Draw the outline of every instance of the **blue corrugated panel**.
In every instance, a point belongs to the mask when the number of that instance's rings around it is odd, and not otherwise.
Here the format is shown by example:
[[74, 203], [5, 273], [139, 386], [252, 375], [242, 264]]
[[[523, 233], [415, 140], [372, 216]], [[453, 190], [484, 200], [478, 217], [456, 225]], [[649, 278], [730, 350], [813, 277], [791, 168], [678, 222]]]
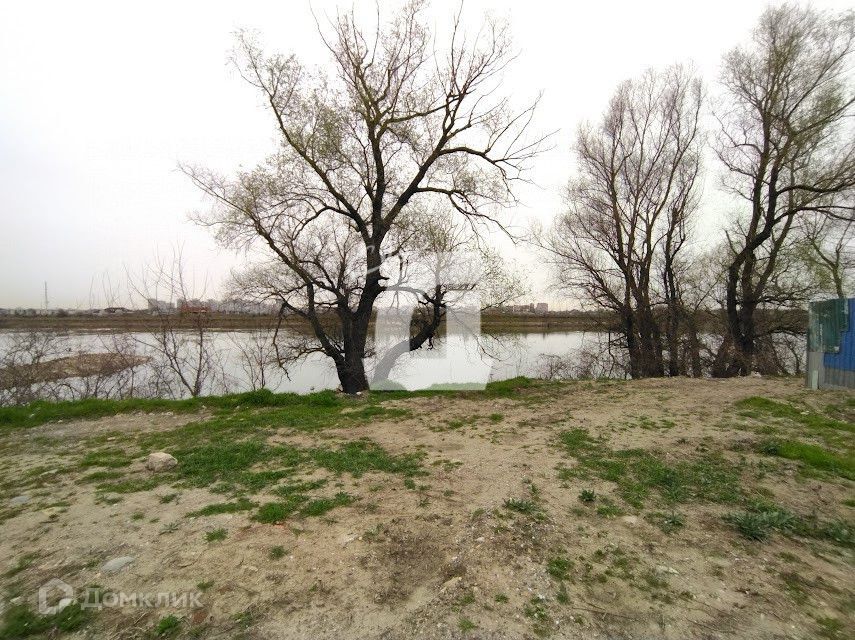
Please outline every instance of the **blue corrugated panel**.
[[849, 316], [848, 329], [842, 336], [839, 351], [836, 353], [825, 353], [823, 359], [824, 367], [847, 371], [855, 371], [855, 298], [848, 299], [848, 312]]

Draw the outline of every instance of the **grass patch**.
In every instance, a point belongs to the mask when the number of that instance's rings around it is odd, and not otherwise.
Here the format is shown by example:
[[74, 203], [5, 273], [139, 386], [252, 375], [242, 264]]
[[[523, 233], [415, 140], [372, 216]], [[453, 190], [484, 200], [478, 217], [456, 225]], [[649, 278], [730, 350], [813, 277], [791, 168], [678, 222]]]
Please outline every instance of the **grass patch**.
[[820, 414], [806, 408], [797, 408], [790, 404], [761, 397], [750, 397], [739, 401], [734, 404], [740, 415], [751, 418], [770, 417], [791, 421], [812, 429], [828, 429], [844, 431], [850, 433], [855, 433], [855, 424], [847, 421], [839, 420]]
[[834, 474], [850, 480], [855, 480], [855, 455], [836, 455], [819, 446], [792, 440], [779, 441], [775, 440], [767, 440], [760, 443], [758, 447], [759, 451], [765, 454], [801, 462], [809, 467]]
[[458, 626], [462, 633], [466, 633], [478, 627], [474, 622], [469, 619], [465, 617], [461, 617], [458, 622]]
[[593, 503], [596, 499], [596, 494], [593, 490], [589, 489], [583, 489], [580, 493], [578, 497], [581, 502], [588, 503]]
[[262, 505], [253, 517], [256, 521], [268, 524], [277, 524], [282, 522], [295, 513], [298, 512], [302, 504], [309, 499], [303, 494], [290, 495], [287, 500], [278, 502], [272, 502]]
[[345, 492], [340, 492], [330, 498], [320, 498], [312, 500], [305, 504], [300, 510], [300, 515], [307, 517], [317, 517], [325, 514], [336, 507], [350, 505], [353, 501], [353, 497]]
[[118, 468], [128, 467], [134, 460], [124, 452], [126, 451], [119, 449], [103, 449], [90, 452], [83, 456], [79, 464], [81, 468], [95, 467]]
[[578, 464], [572, 468], [564, 468], [559, 471], [561, 479], [594, 477], [617, 484], [619, 494], [627, 504], [640, 509], [653, 491], [667, 504], [699, 500], [724, 503], [737, 502], [741, 496], [739, 485], [740, 474], [738, 467], [730, 463], [719, 454], [708, 454], [692, 460], [669, 463], [657, 452], [640, 449], [610, 450], [606, 445], [591, 438], [587, 430], [577, 428], [560, 433], [559, 442], [567, 453], [576, 458]]
[[855, 526], [838, 520], [830, 521], [823, 521], [814, 516], [799, 516], [775, 505], [764, 503], [753, 503], [743, 512], [725, 514], [724, 519], [736, 528], [739, 533], [750, 540], [763, 541], [769, 538], [773, 532], [801, 537], [825, 540], [849, 548], [855, 547]]
[[187, 514], [187, 517], [209, 516], [218, 514], [233, 513], [249, 510], [254, 508], [257, 504], [245, 498], [241, 498], [236, 501], [232, 502], [210, 504], [196, 511]]
[[53, 637], [61, 633], [73, 632], [85, 626], [90, 621], [90, 610], [82, 608], [79, 603], [72, 603], [57, 613], [45, 616], [37, 614], [24, 605], [13, 605], [8, 607], [3, 614], [3, 621], [0, 627], [0, 640], [14, 640], [36, 636]]
[[93, 399], [59, 402], [36, 401], [27, 405], [0, 408], [0, 427], [30, 427], [58, 420], [74, 420], [91, 419], [133, 412], [163, 412], [190, 413], [208, 409], [226, 411], [247, 408], [280, 407], [320, 407], [335, 408], [343, 406], [346, 401], [340, 398], [333, 391], [323, 391], [306, 395], [287, 393], [276, 394], [266, 389], [243, 393], [218, 396], [210, 396], [178, 400], [136, 398], [119, 400]]
[[219, 528], [205, 533], [205, 537], [206, 541], [210, 543], [224, 540], [227, 536], [227, 531], [223, 528]]
[[5, 573], [5, 577], [14, 577], [31, 566], [38, 556], [37, 554], [29, 553], [20, 557], [14, 566]]
[[539, 511], [539, 507], [534, 501], [526, 499], [509, 498], [504, 501], [504, 507], [509, 510], [526, 515], [536, 515]]
[[378, 445], [366, 439], [347, 443], [337, 450], [325, 449], [311, 449], [307, 455], [318, 465], [336, 474], [348, 473], [355, 477], [359, 477], [370, 471], [400, 474], [407, 476], [424, 475], [421, 467], [422, 453], [412, 454], [391, 455]]
[[102, 492], [108, 493], [125, 494], [151, 490], [167, 480], [167, 475], [159, 475], [152, 477], [136, 477], [128, 478], [115, 482], [109, 482], [98, 485], [97, 489]]
[[661, 512], [655, 512], [645, 515], [645, 520], [661, 529], [664, 533], [669, 534], [673, 533], [685, 526], [685, 517], [681, 514], [674, 511], [665, 513]]
[[569, 578], [569, 572], [573, 567], [574, 563], [563, 556], [558, 556], [550, 559], [547, 564], [547, 573], [557, 580], [562, 581]]
[[103, 470], [93, 472], [81, 478], [78, 482], [85, 483], [101, 482], [121, 478], [124, 476], [124, 472]]
[[180, 629], [182, 623], [181, 619], [173, 615], [168, 615], [160, 620], [153, 630], [153, 634], [155, 638], [171, 638], [177, 635]]

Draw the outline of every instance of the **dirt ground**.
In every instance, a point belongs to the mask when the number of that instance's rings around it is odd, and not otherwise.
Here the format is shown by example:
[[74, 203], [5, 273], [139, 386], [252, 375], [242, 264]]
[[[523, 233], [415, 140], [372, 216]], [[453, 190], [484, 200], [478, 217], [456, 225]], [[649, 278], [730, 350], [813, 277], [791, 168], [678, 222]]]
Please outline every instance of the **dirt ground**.
[[[314, 466], [300, 468], [299, 481], [327, 480], [326, 495], [344, 492], [353, 499], [314, 518], [297, 514], [273, 525], [257, 518], [251, 509], [187, 517], [205, 506], [226, 501], [216, 486], [190, 486], [179, 481], [113, 494], [85, 477], [100, 467], [82, 465], [88, 452], [127, 446], [133, 460], [113, 470], [141, 483], [154, 476], [129, 438], [168, 433], [211, 417], [207, 414], [133, 414], [88, 421], [55, 423], [0, 433], [0, 608], [36, 606], [39, 586], [56, 577], [80, 590], [96, 585], [111, 594], [194, 594], [193, 606], [105, 606], [65, 638], [429, 639], [452, 638], [855, 638], [852, 544], [782, 526], [758, 540], [744, 536], [726, 517], [757, 497], [799, 516], [848, 526], [850, 541], [855, 500], [851, 478], [756, 448], [769, 434], [821, 445], [828, 443], [799, 423], [738, 410], [740, 400], [758, 397], [783, 401], [804, 417], [836, 410], [836, 425], [851, 425], [852, 393], [805, 391], [800, 380], [747, 378], [724, 380], [658, 380], [537, 384], [490, 398], [473, 393], [406, 398], [381, 403], [387, 411], [367, 420], [338, 421], [323, 429], [277, 428], [264, 435], [269, 443], [322, 449], [368, 438], [391, 455], [420, 454], [421, 473], [412, 475], [372, 470], [357, 475]], [[627, 498], [628, 486], [604, 463], [593, 461], [583, 470], [582, 456], [602, 449], [613, 463], [627, 451], [643, 451], [678, 472], [701, 456], [718, 456], [712, 471], [734, 468], [737, 498], [714, 498], [696, 490], [669, 500], [660, 483], [640, 490], [641, 499]], [[691, 487], [713, 486], [726, 493], [728, 480], [702, 477], [707, 467], [691, 467]], [[126, 555], [134, 560], [116, 573], [103, 570], [105, 562]], [[575, 455], [561, 435], [570, 432], [586, 439]], [[640, 453], [615, 473], [634, 473], [633, 464], [652, 460]], [[269, 488], [249, 496], [256, 505], [269, 497]], [[843, 428], [829, 438], [850, 438], [853, 431]]]

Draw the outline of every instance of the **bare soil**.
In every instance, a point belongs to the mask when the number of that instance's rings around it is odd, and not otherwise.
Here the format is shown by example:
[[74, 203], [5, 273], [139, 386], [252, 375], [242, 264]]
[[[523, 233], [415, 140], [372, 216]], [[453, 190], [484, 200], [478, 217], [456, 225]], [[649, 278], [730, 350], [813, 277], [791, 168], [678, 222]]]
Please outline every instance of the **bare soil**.
[[[674, 465], [711, 450], [738, 467], [744, 488], [795, 513], [852, 523], [854, 483], [836, 475], [811, 473], [800, 462], [759, 454], [753, 444], [763, 437], [764, 422], [739, 416], [733, 403], [748, 396], [779, 399], [820, 410], [852, 400], [846, 392], [805, 392], [800, 380], [747, 378], [726, 380], [685, 379], [547, 384], [499, 398], [467, 394], [410, 398], [382, 404], [407, 409], [407, 414], [309, 432], [282, 429], [270, 441], [317, 447], [369, 438], [393, 454], [422, 452], [425, 475], [412, 478], [374, 472], [355, 477], [314, 470], [304, 478], [329, 476], [333, 491], [345, 491], [356, 499], [317, 518], [293, 517], [278, 525], [251, 520], [252, 511], [193, 517], [187, 514], [225, 499], [208, 488], [158, 488], [123, 494], [111, 505], [76, 463], [93, 447], [121, 443], [130, 434], [169, 431], [205, 415], [124, 415], [93, 421], [50, 424], [0, 435], [3, 483], [0, 495], [0, 607], [35, 602], [38, 586], [57, 577], [79, 589], [93, 584], [117, 593], [198, 592], [201, 607], [106, 607], [70, 638], [152, 638], [159, 620], [170, 614], [181, 620], [172, 637], [285, 639], [444, 638], [852, 638], [855, 595], [852, 549], [829, 541], [776, 532], [761, 541], [747, 539], [722, 517], [740, 507], [697, 498], [666, 506], [652, 493], [639, 508], [621, 501], [614, 482], [597, 476], [573, 478], [558, 471], [578, 464], [560, 443], [560, 433], [580, 428], [613, 450], [643, 449]], [[654, 523], [653, 513], [678, 511], [685, 524], [669, 534]], [[123, 555], [136, 559], [118, 574], [103, 574], [102, 563]], [[150, 476], [140, 457], [122, 471], [143, 479]], [[509, 498], [533, 505], [530, 514], [507, 508]], [[224, 540], [208, 542], [205, 535], [224, 528]], [[579, 500], [584, 489], [598, 496], [591, 505]], [[19, 491], [29, 500], [7, 507]]]

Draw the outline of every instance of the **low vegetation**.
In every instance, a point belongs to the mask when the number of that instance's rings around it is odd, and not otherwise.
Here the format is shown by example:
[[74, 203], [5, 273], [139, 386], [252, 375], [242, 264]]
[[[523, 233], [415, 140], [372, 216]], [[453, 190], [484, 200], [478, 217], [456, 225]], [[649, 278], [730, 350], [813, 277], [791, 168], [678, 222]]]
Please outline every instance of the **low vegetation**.
[[[184, 611], [141, 611], [141, 637], [185, 639], [216, 631], [229, 637], [250, 634], [283, 613], [266, 601], [230, 610], [223, 604], [234, 592], [234, 575], [255, 591], [277, 579], [293, 602], [333, 602], [330, 590], [346, 595], [361, 612], [396, 605], [419, 589], [431, 596], [432, 623], [471, 637], [513, 629], [518, 636], [558, 637], [563, 626], [596, 637], [595, 630], [613, 632], [618, 621], [644, 631], [664, 617], [693, 630], [685, 604], [705, 598], [710, 583], [746, 608], [739, 629], [757, 625], [757, 607], [736, 588], [747, 581], [771, 600], [785, 598], [793, 607], [776, 613], [811, 637], [832, 630], [843, 638], [845, 603], [854, 595], [842, 580], [854, 547], [850, 466], [852, 406], [844, 395], [807, 395], [787, 381], [784, 396], [697, 401], [680, 397], [697, 387], [651, 394], [642, 382], [584, 381], [560, 384], [519, 379], [489, 386], [488, 392], [393, 392], [349, 398], [327, 393], [303, 397], [268, 393], [204, 399], [193, 410], [176, 410], [167, 402], [125, 431], [103, 429], [110, 421], [8, 425], [0, 433], [5, 472], [0, 485], [0, 546], [13, 552], [0, 575], [3, 602], [34, 592], [58, 560], [52, 545], [39, 543], [22, 554], [9, 545], [26, 537], [26, 523], [35, 521], [46, 544], [97, 521], [99, 548], [76, 547], [61, 575], [79, 584], [120, 585], [120, 578], [97, 573], [107, 559], [128, 554], [127, 531], [142, 542], [129, 555], [153, 555], [170, 579], [195, 586], [206, 602], [227, 608], [209, 624]], [[115, 615], [68, 606], [61, 615], [40, 616], [28, 598], [4, 609], [0, 638], [55, 638], [81, 630], [108, 635]], [[167, 451], [180, 461], [170, 471], [149, 472], [142, 463], [151, 451]], [[137, 564], [121, 580], [157, 579]], [[361, 592], [353, 593], [344, 575], [358, 576]], [[710, 618], [703, 623], [727, 629], [730, 623]], [[738, 573], [731, 568], [731, 557], [741, 557]], [[104, 411], [120, 413], [128, 407], [120, 404]]]

